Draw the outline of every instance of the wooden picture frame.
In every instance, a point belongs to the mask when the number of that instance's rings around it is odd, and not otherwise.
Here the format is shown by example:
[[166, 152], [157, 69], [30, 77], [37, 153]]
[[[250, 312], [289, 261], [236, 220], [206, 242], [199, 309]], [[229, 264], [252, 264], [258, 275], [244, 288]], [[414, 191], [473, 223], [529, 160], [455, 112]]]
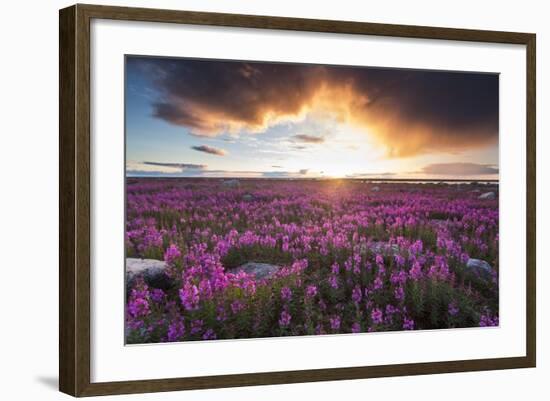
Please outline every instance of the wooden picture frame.
[[[259, 385], [355, 379], [396, 376], [535, 367], [536, 357], [535, 199], [536, 195], [535, 180], [535, 97], [535, 34], [353, 22], [164, 10], [86, 5], [79, 4], [60, 10], [59, 23], [60, 30], [59, 111], [60, 135], [59, 206], [60, 240], [59, 341], [59, 391], [75, 396], [87, 396]], [[357, 367], [238, 374], [113, 382], [92, 383], [90, 379], [90, 295], [90, 34], [90, 21], [95, 18], [102, 19], [190, 24], [217, 26], [351, 34], [514, 44], [526, 45], [527, 107], [526, 129], [527, 135], [527, 181], [526, 295], [526, 356], [516, 357]]]

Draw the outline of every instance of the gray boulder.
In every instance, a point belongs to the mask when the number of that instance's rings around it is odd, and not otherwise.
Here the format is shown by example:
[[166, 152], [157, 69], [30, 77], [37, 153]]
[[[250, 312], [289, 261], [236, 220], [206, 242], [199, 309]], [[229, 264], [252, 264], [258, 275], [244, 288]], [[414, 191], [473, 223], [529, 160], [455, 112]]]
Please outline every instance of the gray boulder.
[[240, 181], [236, 179], [230, 179], [222, 182], [222, 186], [223, 186], [227, 188], [236, 188], [240, 186]]
[[391, 244], [391, 245], [386, 242], [382, 241], [376, 241], [372, 242], [368, 242], [367, 244], [361, 244], [359, 251], [362, 255], [366, 254], [369, 250], [373, 253], [383, 254], [387, 255], [391, 255], [399, 252], [399, 246], [396, 244]]
[[435, 229], [442, 230], [448, 227], [449, 223], [449, 221], [445, 219], [432, 219], [431, 218], [430, 223]]
[[478, 198], [478, 199], [491, 200], [496, 199], [496, 196], [494, 192], [488, 192], [481, 194]]
[[249, 193], [243, 195], [243, 200], [247, 202], [253, 201], [255, 199], [253, 195]]
[[492, 269], [491, 265], [487, 262], [483, 260], [470, 258], [467, 262], [466, 266], [469, 271], [474, 273], [478, 276], [484, 278], [491, 278]]
[[240, 272], [244, 272], [248, 274], [254, 275], [257, 279], [261, 279], [268, 278], [274, 275], [281, 267], [281, 266], [264, 263], [248, 262], [240, 266], [229, 271], [236, 274]]
[[380, 191], [380, 187], [379, 186], [375, 186], [371, 188], [371, 191], [376, 192]]
[[151, 287], [166, 290], [170, 289], [172, 287], [173, 283], [172, 279], [166, 274], [166, 269], [167, 265], [164, 261], [152, 259], [126, 258], [126, 282], [127, 296], [134, 285], [137, 278], [142, 277], [146, 284]]

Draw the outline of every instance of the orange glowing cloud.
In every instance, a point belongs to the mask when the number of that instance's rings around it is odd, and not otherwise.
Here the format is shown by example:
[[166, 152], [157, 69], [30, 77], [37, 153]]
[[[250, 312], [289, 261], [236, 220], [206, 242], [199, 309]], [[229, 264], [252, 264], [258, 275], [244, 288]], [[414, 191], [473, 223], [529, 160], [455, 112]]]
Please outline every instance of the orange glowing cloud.
[[158, 101], [153, 104], [154, 116], [176, 125], [186, 127], [191, 134], [199, 136], [215, 136], [225, 133], [261, 133], [278, 124], [302, 121], [311, 113], [352, 125], [368, 133], [372, 140], [384, 148], [389, 157], [404, 157], [433, 152], [454, 152], [496, 144], [498, 137], [498, 75], [490, 74], [462, 73], [276, 63], [250, 63], [223, 61], [137, 58], [129, 58], [129, 68], [138, 68], [150, 76], [159, 95]]

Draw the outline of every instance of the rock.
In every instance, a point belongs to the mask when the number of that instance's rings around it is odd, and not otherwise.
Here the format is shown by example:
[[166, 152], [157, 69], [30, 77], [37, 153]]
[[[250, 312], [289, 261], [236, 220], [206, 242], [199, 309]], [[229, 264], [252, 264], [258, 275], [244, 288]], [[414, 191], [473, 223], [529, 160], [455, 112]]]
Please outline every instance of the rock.
[[240, 181], [236, 179], [230, 179], [222, 182], [222, 184], [224, 187], [231, 188], [235, 188], [240, 186]]
[[371, 191], [376, 192], [380, 191], [380, 187], [376, 186], [375, 186], [371, 188]]
[[274, 275], [281, 267], [281, 266], [264, 263], [248, 262], [236, 268], [235, 268], [230, 271], [232, 273], [238, 273], [242, 271], [248, 274], [254, 275], [257, 279], [261, 279], [268, 278]]
[[479, 199], [492, 200], [496, 198], [496, 196], [494, 192], [487, 192], [482, 194], [477, 198]]
[[491, 265], [487, 262], [483, 260], [470, 258], [467, 262], [466, 267], [467, 267], [469, 271], [476, 273], [479, 277], [483, 277], [487, 278], [491, 277], [492, 270]]
[[362, 244], [360, 248], [360, 254], [366, 254], [369, 249], [372, 253], [393, 254], [399, 252], [399, 247], [397, 244], [393, 244], [389, 245], [388, 243], [381, 241], [377, 241], [373, 242], [370, 242], [366, 244]]
[[127, 274], [132, 275], [138, 275], [143, 273], [147, 271], [161, 271], [163, 272], [166, 267], [166, 262], [161, 260], [152, 259], [130, 258], [126, 258], [126, 270]]
[[431, 225], [435, 228], [439, 230], [443, 230], [448, 227], [449, 223], [449, 221], [445, 219], [431, 219], [430, 222]]
[[253, 195], [248, 193], [243, 195], [243, 200], [249, 202], [249, 201], [253, 201], [255, 199]]
[[164, 261], [152, 259], [126, 258], [126, 281], [127, 295], [134, 284], [136, 279], [141, 276], [147, 285], [151, 287], [166, 290], [170, 289], [172, 287], [173, 283], [171, 279], [165, 272], [167, 266]]

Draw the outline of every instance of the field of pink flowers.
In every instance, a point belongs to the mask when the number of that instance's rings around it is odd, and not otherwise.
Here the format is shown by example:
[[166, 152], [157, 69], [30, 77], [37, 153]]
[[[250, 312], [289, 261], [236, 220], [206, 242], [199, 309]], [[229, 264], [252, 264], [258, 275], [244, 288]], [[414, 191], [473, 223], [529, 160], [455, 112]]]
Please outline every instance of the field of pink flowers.
[[[483, 184], [455, 185], [391, 183], [375, 184], [349, 180], [240, 180], [239, 186], [229, 187], [218, 179], [147, 179], [129, 178], [127, 184], [126, 257], [165, 260], [170, 287], [155, 288], [138, 277], [127, 290], [126, 325], [126, 343], [141, 343], [406, 330], [434, 329], [498, 325], [498, 189], [496, 199], [479, 199], [479, 191], [486, 191]], [[260, 279], [236, 269], [247, 262], [269, 263], [281, 267], [274, 275]], [[492, 266], [488, 275], [466, 266], [470, 257], [486, 261]]]

